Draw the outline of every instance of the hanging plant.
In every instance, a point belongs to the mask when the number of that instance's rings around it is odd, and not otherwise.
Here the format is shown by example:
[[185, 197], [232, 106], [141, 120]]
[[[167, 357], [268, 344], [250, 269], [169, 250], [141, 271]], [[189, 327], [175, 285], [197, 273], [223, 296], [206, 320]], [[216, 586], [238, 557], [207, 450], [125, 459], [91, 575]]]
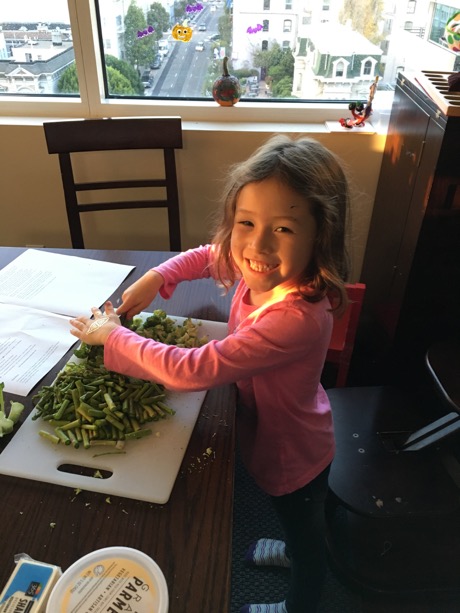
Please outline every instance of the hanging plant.
[[233, 106], [238, 102], [241, 96], [241, 87], [238, 78], [229, 74], [228, 69], [228, 57], [224, 57], [223, 62], [223, 75], [215, 80], [212, 89], [212, 94], [215, 101], [222, 106]]

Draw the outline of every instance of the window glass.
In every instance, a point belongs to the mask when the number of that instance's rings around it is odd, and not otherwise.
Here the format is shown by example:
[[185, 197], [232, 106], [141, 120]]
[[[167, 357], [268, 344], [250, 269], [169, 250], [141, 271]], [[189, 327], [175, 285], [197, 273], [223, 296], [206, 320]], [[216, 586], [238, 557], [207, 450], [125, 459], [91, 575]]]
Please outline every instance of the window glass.
[[[269, 103], [279, 101], [349, 101], [367, 98], [370, 87], [378, 75], [378, 90], [393, 91], [400, 66], [413, 70], [458, 70], [460, 56], [447, 48], [444, 36], [445, 23], [460, 10], [460, 0], [450, 0], [448, 5], [427, 0], [397, 2], [390, 0], [194, 0], [18, 0], [2, 0], [0, 4], [0, 98], [18, 94], [27, 97], [53, 96], [80, 97], [76, 61], [85, 101], [91, 95], [93, 104], [103, 104], [113, 98], [148, 101], [175, 100], [210, 101], [213, 82], [222, 75], [224, 57], [229, 57], [228, 70], [241, 81], [243, 101]], [[75, 19], [82, 5], [94, 7], [85, 19]], [[90, 20], [96, 18], [94, 37]], [[68, 3], [72, 10], [70, 19]]]
[[[280, 0], [249, 2], [245, 0], [203, 0], [196, 2], [161, 0], [154, 2], [138, 0], [98, 0], [101, 35], [106, 72], [107, 96], [146, 96], [157, 99], [209, 99], [214, 80], [222, 75], [222, 58], [228, 56], [230, 72], [239, 78], [243, 89], [243, 99], [263, 101], [282, 100], [347, 100], [366, 97], [375, 78], [379, 76], [378, 89], [393, 90], [397, 75], [394, 68], [401, 65], [410, 42], [392, 34], [406, 31], [422, 37], [428, 32], [429, 2], [412, 2], [400, 3], [383, 0]], [[444, 26], [448, 12], [435, 8], [435, 21]], [[425, 66], [414, 65], [410, 68], [424, 70]], [[411, 13], [410, 28], [407, 17], [407, 12]], [[254, 79], [260, 82], [256, 90]], [[430, 43], [426, 35], [425, 46]]]
[[5, 96], [11, 95], [32, 96], [78, 96], [79, 88], [76, 70], [72, 36], [67, 0], [16, 0], [12, 2], [4, 0], [0, 4], [0, 93]]

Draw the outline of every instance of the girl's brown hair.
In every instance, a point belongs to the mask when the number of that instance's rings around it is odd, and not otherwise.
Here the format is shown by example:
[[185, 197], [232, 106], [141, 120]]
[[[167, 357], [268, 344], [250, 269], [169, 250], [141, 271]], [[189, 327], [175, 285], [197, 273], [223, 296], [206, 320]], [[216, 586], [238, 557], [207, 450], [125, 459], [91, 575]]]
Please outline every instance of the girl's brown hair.
[[340, 162], [335, 155], [316, 140], [304, 137], [293, 139], [285, 135], [278, 135], [271, 138], [247, 160], [231, 168], [223, 196], [224, 205], [217, 223], [212, 242], [216, 245], [217, 259], [216, 264], [220, 280], [225, 287], [230, 288], [239, 276], [232, 257], [230, 245], [237, 200], [241, 190], [246, 184], [274, 177], [280, 180], [304, 197], [317, 224], [317, 234], [312, 259], [304, 273], [299, 290], [307, 301], [315, 302], [327, 295], [332, 299], [333, 309], [339, 313], [346, 308], [347, 298], [344, 284], [349, 273], [348, 258], [345, 242], [345, 229], [350, 197], [348, 183]]

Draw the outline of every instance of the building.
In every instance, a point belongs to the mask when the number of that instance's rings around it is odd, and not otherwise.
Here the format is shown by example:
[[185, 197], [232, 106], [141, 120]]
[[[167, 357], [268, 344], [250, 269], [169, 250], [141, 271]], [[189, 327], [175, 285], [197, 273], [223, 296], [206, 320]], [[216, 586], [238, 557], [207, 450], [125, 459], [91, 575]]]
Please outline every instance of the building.
[[28, 94], [58, 94], [58, 81], [63, 72], [74, 63], [74, 54], [72, 38], [69, 30], [52, 29], [42, 26], [35, 30], [19, 29], [21, 30], [2, 31], [0, 39], [0, 91], [9, 93]]
[[448, 49], [444, 36], [444, 29], [448, 19], [460, 10], [460, 0], [450, 0], [448, 5], [426, 0], [420, 0], [405, 3], [387, 2], [385, 14], [385, 22], [384, 31], [385, 39], [382, 44], [385, 54], [383, 59], [385, 66], [383, 81], [388, 84], [394, 84], [399, 72], [406, 70], [417, 70], [456, 71], [460, 70], [460, 55]]
[[302, 36], [298, 39], [296, 49], [294, 53], [295, 59], [293, 93], [296, 97], [307, 99], [350, 99], [367, 96], [370, 86], [378, 73], [378, 67], [383, 51], [377, 46], [372, 43], [362, 35], [352, 29], [350, 25], [343, 25], [336, 23], [322, 23], [302, 28]]
[[233, 0], [233, 23], [232, 60], [234, 68], [253, 68], [253, 54], [259, 50], [268, 50], [272, 44], [276, 42], [284, 49], [294, 49], [299, 25], [300, 12], [302, 3], [298, 0], [266, 0], [256, 3], [243, 0]]

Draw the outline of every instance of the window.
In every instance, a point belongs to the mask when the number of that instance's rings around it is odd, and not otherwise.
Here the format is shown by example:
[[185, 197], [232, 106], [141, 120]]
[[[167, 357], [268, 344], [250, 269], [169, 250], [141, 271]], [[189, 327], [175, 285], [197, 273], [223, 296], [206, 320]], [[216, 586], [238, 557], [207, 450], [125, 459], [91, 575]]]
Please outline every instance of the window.
[[364, 62], [363, 63], [362, 74], [365, 75], [371, 75], [373, 74], [372, 67], [373, 69], [373, 65], [372, 60], [369, 59]]
[[343, 60], [338, 60], [334, 62], [334, 77], [336, 77], [340, 78], [344, 77], [346, 72], [346, 68], [345, 61]]
[[[433, 10], [425, 11], [426, 4], [406, 1], [403, 10], [391, 11], [390, 2], [369, 3], [382, 9], [370, 19], [362, 19], [362, 4], [340, 0], [283, 0], [275, 2], [239, 0], [178, 1], [168, 0], [20, 0], [11, 3], [4, 0], [0, 10], [0, 114], [47, 116], [116, 116], [121, 115], [180, 114], [184, 120], [209, 119], [218, 112], [212, 97], [212, 83], [222, 72], [222, 58], [229, 57], [229, 70], [240, 79], [245, 92], [249, 92], [248, 79], [255, 76], [270, 83], [270, 96], [243, 96], [233, 116], [254, 117], [257, 121], [278, 120], [274, 110], [283, 104], [283, 120], [289, 116], [295, 121], [308, 110], [308, 103], [316, 100], [343, 103], [333, 107], [340, 117], [350, 100], [365, 99], [377, 71], [379, 76], [379, 96], [390, 95], [395, 82], [395, 68], [406, 63], [414, 70], [426, 70], [423, 53], [406, 60], [407, 40], [400, 41], [408, 6], [415, 8], [411, 20], [417, 28], [426, 28], [430, 40], [441, 46], [445, 22], [457, 10], [449, 4], [429, 3]], [[141, 76], [147, 70], [154, 77], [145, 88]], [[192, 33], [189, 40], [180, 39], [181, 25]], [[456, 55], [446, 49], [453, 69]], [[423, 39], [421, 43], [429, 50], [430, 41]], [[312, 117], [318, 117], [312, 106]]]
[[408, 0], [407, 7], [407, 12], [408, 14], [412, 14], [415, 13], [416, 7], [416, 0]]
[[446, 46], [444, 35], [445, 26], [447, 22], [455, 13], [459, 12], [460, 9], [452, 6], [438, 3], [434, 3], [433, 15], [429, 35], [429, 40], [440, 45]]
[[[18, 0], [15, 2], [3, 3], [0, 12], [0, 90], [3, 98], [9, 95], [34, 96], [64, 96], [78, 94], [78, 82], [75, 69], [73, 44], [67, 0], [58, 0], [39, 2]], [[72, 71], [73, 79], [67, 78]]]

